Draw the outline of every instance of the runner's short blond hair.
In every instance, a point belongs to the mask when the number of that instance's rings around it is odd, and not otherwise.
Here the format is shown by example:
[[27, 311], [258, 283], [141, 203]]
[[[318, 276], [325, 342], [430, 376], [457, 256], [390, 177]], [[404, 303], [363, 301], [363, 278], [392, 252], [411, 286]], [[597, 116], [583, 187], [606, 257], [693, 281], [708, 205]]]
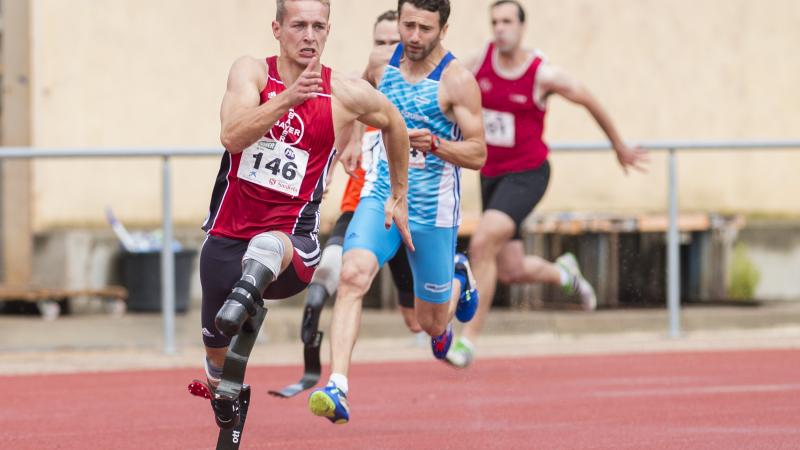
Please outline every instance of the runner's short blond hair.
[[277, 5], [276, 10], [276, 20], [278, 23], [282, 23], [286, 13], [286, 3], [289, 1], [317, 1], [322, 4], [328, 8], [328, 12], [330, 13], [330, 0], [276, 0]]

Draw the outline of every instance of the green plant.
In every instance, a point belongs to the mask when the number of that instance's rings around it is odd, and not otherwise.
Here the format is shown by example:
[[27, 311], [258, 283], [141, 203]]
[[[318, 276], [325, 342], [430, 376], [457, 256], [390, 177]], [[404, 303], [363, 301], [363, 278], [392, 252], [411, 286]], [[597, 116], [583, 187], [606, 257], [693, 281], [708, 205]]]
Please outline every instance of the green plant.
[[741, 300], [749, 300], [753, 298], [761, 277], [760, 273], [750, 258], [748, 253], [747, 246], [742, 243], [737, 243], [734, 248], [734, 253], [730, 271], [730, 279], [729, 294], [732, 299]]

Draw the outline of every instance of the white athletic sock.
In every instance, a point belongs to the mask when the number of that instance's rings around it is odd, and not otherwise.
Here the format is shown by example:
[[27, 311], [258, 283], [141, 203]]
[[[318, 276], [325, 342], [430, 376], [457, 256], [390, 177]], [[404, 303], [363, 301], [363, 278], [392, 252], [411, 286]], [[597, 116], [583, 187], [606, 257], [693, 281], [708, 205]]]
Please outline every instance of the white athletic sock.
[[349, 391], [348, 380], [346, 376], [342, 374], [336, 373], [332, 373], [328, 381], [333, 383], [341, 390], [347, 395]]
[[221, 368], [217, 367], [206, 357], [204, 360], [205, 364], [204, 365], [208, 381], [212, 384], [216, 385], [220, 383], [223, 370]]

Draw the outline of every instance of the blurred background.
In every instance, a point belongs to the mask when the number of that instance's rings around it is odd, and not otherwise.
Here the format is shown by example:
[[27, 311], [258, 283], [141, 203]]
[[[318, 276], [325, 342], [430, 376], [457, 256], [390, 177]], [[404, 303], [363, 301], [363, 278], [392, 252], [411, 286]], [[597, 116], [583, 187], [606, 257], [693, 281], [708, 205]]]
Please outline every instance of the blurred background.
[[[263, 0], [113, 0], [0, 0], [0, 75], [2, 79], [0, 144], [7, 147], [136, 149], [140, 148], [219, 149], [219, 107], [230, 65], [239, 55], [266, 56], [279, 52], [270, 30], [276, 3]], [[800, 36], [800, 3], [795, 0], [602, 0], [522, 0], [529, 16], [525, 42], [585, 83], [603, 103], [628, 141], [787, 140], [798, 137], [800, 60], [795, 55]], [[0, 275], [4, 288], [4, 308], [32, 289], [59, 289], [60, 295], [41, 295], [27, 302], [61, 296], [61, 314], [93, 311], [91, 296], [110, 296], [107, 286], [132, 287], [121, 265], [146, 274], [158, 290], [158, 258], [136, 262], [126, 257], [106, 218], [108, 206], [130, 232], [149, 232], [162, 226], [162, 164], [159, 158], [71, 159], [2, 160], [0, 199]], [[681, 298], [686, 303], [800, 301], [800, 148], [795, 150], [689, 151], [677, 153], [681, 225]], [[611, 151], [603, 152], [555, 152], [552, 156], [553, 176], [545, 200], [530, 219], [526, 236], [527, 250], [551, 257], [568, 248], [577, 251], [589, 278], [599, 287], [601, 309], [665, 305], [665, 240], [668, 179], [665, 153], [654, 153], [648, 173], [624, 176]], [[172, 201], [176, 238], [189, 255], [177, 264], [179, 305], [183, 295], [192, 311], [199, 305], [199, 284], [194, 255], [204, 237], [200, 227], [206, 215], [219, 156], [173, 159]], [[332, 30], [322, 62], [342, 72], [360, 72], [370, 52], [373, 21], [383, 11], [397, 7], [395, 1], [332, 0]], [[445, 45], [460, 58], [481, 52], [490, 37], [487, 0], [455, 0]], [[584, 110], [558, 100], [550, 102], [546, 137], [550, 143], [603, 141], [601, 130]], [[533, 286], [502, 290], [498, 306], [520, 309], [560, 308], [558, 293]], [[464, 243], [479, 214], [478, 173], [464, 170]], [[346, 176], [339, 167], [323, 208], [323, 235], [336, 219]], [[390, 290], [377, 288], [369, 305], [392, 308]], [[143, 235], [158, 249], [159, 234]]]

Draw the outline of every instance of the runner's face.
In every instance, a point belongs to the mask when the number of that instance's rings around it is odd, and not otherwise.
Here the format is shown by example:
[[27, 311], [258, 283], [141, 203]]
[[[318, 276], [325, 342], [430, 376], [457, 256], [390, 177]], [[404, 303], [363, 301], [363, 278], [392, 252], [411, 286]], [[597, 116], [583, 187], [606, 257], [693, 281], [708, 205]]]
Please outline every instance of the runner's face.
[[286, 12], [282, 23], [273, 22], [273, 34], [280, 44], [281, 50], [281, 55], [286, 56], [301, 66], [307, 66], [313, 57], [320, 57], [325, 46], [330, 29], [329, 18], [329, 8], [319, 1], [295, 1], [286, 1]]
[[420, 61], [425, 59], [440, 43], [447, 31], [447, 24], [443, 29], [439, 24], [440, 17], [438, 12], [433, 12], [417, 8], [408, 3], [404, 3], [400, 12], [399, 21], [399, 31], [405, 54], [412, 61]]
[[520, 45], [524, 29], [524, 25], [520, 22], [517, 7], [512, 4], [501, 4], [491, 10], [491, 20], [494, 39], [495, 44], [500, 51], [504, 53], [508, 53], [517, 49]]
[[378, 23], [375, 27], [373, 35], [373, 43], [374, 47], [389, 46], [396, 44], [400, 41], [400, 37], [398, 29], [398, 21], [393, 21], [385, 20]]

